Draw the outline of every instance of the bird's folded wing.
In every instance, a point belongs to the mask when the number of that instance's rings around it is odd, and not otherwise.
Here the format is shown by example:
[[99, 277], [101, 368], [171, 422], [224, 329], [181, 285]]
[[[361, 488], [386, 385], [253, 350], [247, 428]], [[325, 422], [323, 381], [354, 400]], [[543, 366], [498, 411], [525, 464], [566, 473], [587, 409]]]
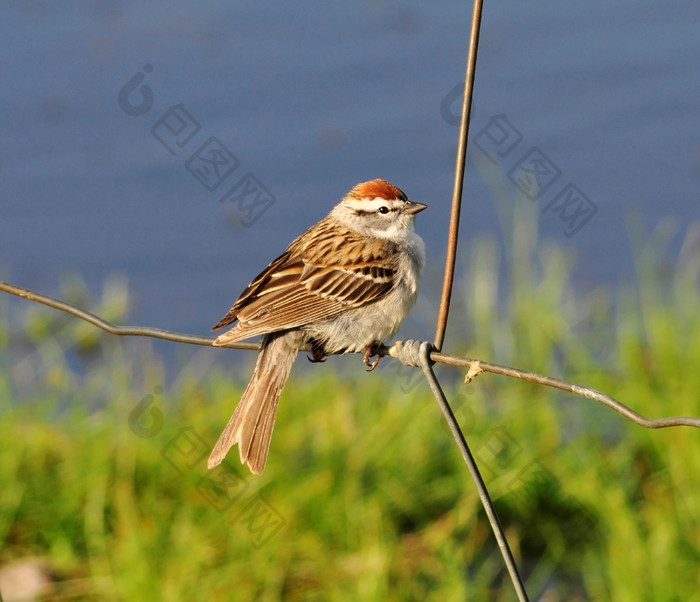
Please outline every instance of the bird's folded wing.
[[[271, 332], [299, 327], [321, 320], [331, 318], [351, 309], [377, 301], [392, 289], [399, 252], [392, 243], [380, 241], [368, 248], [366, 241], [349, 235], [339, 240], [335, 235], [331, 254], [321, 238], [313, 248], [295, 249], [296, 241], [248, 286], [227, 314], [215, 328], [225, 326], [238, 320], [238, 324], [230, 331], [221, 336], [221, 343], [232, 342]], [[330, 257], [342, 258], [331, 263]]]

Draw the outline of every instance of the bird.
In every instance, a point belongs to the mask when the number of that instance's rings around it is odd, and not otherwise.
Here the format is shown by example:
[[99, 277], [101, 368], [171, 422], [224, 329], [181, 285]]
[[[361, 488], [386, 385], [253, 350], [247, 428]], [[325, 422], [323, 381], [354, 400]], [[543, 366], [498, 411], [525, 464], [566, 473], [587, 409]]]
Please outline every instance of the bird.
[[249, 284], [213, 330], [234, 326], [215, 339], [213, 346], [224, 346], [262, 334], [261, 347], [252, 376], [234, 412], [212, 451], [207, 463], [210, 470], [221, 463], [233, 445], [238, 444], [240, 460], [255, 474], [262, 474], [266, 464], [280, 396], [298, 351], [308, 352], [311, 362], [321, 362], [329, 355], [364, 351], [363, 361], [372, 371], [380, 359], [378, 352], [383, 340], [394, 335], [416, 301], [420, 275], [425, 263], [425, 244], [414, 228], [415, 216], [428, 205], [410, 200], [402, 190], [381, 178], [355, 185], [330, 212], [327, 216], [300, 235]]

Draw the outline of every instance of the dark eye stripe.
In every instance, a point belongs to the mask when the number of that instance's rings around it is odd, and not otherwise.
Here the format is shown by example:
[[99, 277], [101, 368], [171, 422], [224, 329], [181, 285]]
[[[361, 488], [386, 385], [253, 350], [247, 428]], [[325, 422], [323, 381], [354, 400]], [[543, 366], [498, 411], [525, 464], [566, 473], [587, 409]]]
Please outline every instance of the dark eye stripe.
[[392, 211], [396, 209], [385, 206], [381, 206], [381, 207], [374, 211], [370, 211], [358, 209], [355, 209], [354, 211], [356, 215], [366, 215], [370, 214], [379, 213], [385, 215]]

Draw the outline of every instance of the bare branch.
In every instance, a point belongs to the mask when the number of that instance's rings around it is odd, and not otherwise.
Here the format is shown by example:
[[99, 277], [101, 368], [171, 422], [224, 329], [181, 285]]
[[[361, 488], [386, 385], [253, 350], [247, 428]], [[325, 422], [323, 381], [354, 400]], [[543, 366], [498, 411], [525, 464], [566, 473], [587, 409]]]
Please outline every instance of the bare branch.
[[[435, 362], [465, 368], [469, 371], [467, 375], [474, 379], [480, 372], [489, 372], [555, 388], [601, 403], [614, 410], [626, 418], [643, 427], [653, 429], [676, 426], [688, 426], [700, 428], [700, 418], [681, 416], [666, 417], [655, 419], [649, 419], [639, 414], [621, 402], [601, 392], [556, 378], [505, 366], [476, 359], [464, 358], [432, 351], [429, 358]], [[66, 312], [90, 323], [112, 334], [122, 336], [143, 336], [196, 345], [211, 346], [215, 338], [192, 335], [148, 327], [130, 326], [117, 326], [93, 314], [61, 301], [35, 292], [0, 281], [0, 290]], [[379, 349], [379, 355], [400, 359], [398, 348], [404, 344], [400, 341], [390, 347], [384, 346]], [[232, 343], [225, 347], [250, 350], [259, 350], [259, 343]]]
[[495, 537], [512, 583], [519, 600], [527, 602], [528, 598], [524, 585], [508, 542], [485, 483], [464, 435], [432, 368], [433, 361], [431, 355], [434, 348], [429, 342], [408, 341], [404, 342], [399, 341], [393, 347], [389, 348], [392, 356], [396, 356], [403, 364], [421, 368], [431, 390], [443, 414], [473, 480]]
[[444, 340], [450, 304], [455, 268], [464, 174], [475, 73], [482, 8], [482, 0], [474, 0], [465, 81], [455, 172], [445, 268], [441, 298], [434, 342], [434, 347], [439, 351], [442, 347]]
[[[215, 337], [205, 337], [186, 334], [149, 327], [129, 326], [117, 326], [91, 313], [59, 300], [19, 287], [0, 280], [0, 290], [39, 303], [49, 306], [73, 315], [94, 325], [103, 330], [115, 335], [126, 336], [142, 336], [162, 339], [176, 342], [206, 346], [211, 346]], [[260, 345], [256, 343], [234, 343], [226, 346], [234, 348], [254, 350], [260, 350]]]
[[471, 373], [475, 364], [482, 371], [518, 379], [562, 390], [603, 404], [635, 423], [646, 428], [655, 429], [676, 426], [688, 426], [700, 428], [700, 418], [681, 416], [666, 417], [655, 419], [649, 419], [636, 412], [621, 402], [599, 391], [571, 383], [560, 379], [531, 372], [474, 359], [456, 357], [433, 351], [430, 356], [433, 361], [450, 365], [468, 368]]

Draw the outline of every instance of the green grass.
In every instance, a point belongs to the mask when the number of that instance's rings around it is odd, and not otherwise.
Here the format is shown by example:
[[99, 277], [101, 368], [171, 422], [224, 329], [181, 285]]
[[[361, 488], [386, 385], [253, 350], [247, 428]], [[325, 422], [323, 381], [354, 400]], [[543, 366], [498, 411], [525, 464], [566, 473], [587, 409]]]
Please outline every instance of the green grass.
[[[359, 357], [333, 358], [322, 367], [295, 373], [284, 391], [266, 474], [255, 478], [239, 465], [235, 451], [222, 469], [207, 473], [204, 459], [239, 397], [247, 369], [236, 378], [222, 365], [209, 366], [213, 351], [192, 349], [177, 375], [168, 375], [148, 340], [119, 340], [52, 310], [5, 297], [0, 305], [0, 562], [36, 555], [48, 559], [59, 575], [54, 600], [510, 600], [515, 599], [472, 484], [426, 385], [386, 359], [373, 374], [364, 373]], [[534, 600], [546, 591], [546, 600], [700, 600], [700, 431], [687, 428], [647, 431], [591, 401], [486, 374], [465, 387], [457, 369], [441, 366], [437, 369], [478, 460]], [[457, 291], [446, 349], [559, 376], [605, 391], [650, 417], [674, 414], [700, 415], [700, 257], [689, 252], [669, 270], [659, 268], [670, 235], [663, 224], [640, 250], [637, 280], [613, 290], [578, 290], [571, 284], [572, 260], [557, 246], [535, 250], [521, 230], [502, 259], [493, 240], [476, 241], [469, 251], [471, 262]], [[72, 280], [61, 295], [108, 318], [123, 321], [126, 299], [123, 285], [109, 282], [101, 301], [92, 303]], [[162, 423], [133, 412], [149, 392]], [[518, 276], [498, 279], [501, 263]]]

